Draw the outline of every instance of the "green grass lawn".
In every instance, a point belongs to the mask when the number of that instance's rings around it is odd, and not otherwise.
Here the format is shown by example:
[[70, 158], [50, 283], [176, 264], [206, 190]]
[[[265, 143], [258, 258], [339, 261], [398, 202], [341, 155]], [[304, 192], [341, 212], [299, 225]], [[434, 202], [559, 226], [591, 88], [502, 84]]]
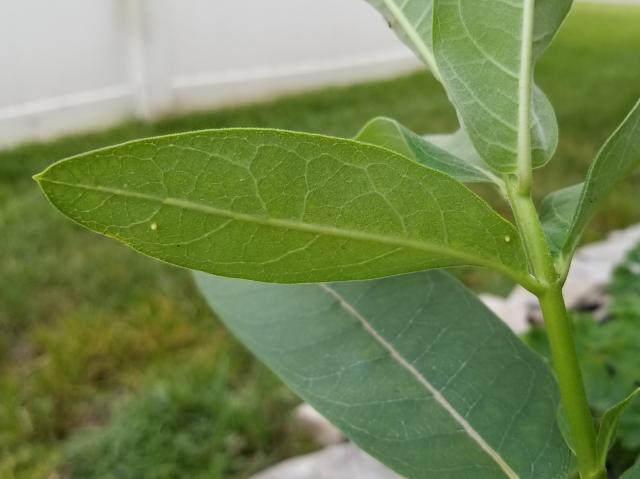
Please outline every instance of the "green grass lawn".
[[[197, 129], [236, 126], [276, 127], [351, 136], [373, 115], [391, 115], [419, 133], [449, 132], [456, 126], [455, 115], [438, 84], [428, 74], [420, 73], [395, 80], [321, 91], [259, 105], [178, 117], [151, 124], [132, 122], [107, 131], [25, 146], [0, 153], [0, 439], [0, 479], [42, 479], [56, 471], [74, 478], [240, 478], [285, 456], [309, 450], [306, 441], [291, 432], [286, 415], [297, 399], [229, 337], [198, 297], [186, 272], [142, 257], [109, 240], [84, 231], [59, 216], [46, 202], [30, 177], [53, 161], [83, 151], [144, 136]], [[556, 105], [562, 138], [557, 155], [548, 166], [536, 173], [537, 198], [552, 190], [580, 181], [597, 149], [640, 95], [640, 7], [579, 5], [537, 70], [538, 81]], [[610, 230], [640, 220], [640, 175], [635, 175], [619, 188], [586, 235], [595, 240]], [[504, 290], [508, 284], [485, 272], [466, 272], [466, 280], [477, 287]], [[505, 213], [504, 204], [494, 203]]]

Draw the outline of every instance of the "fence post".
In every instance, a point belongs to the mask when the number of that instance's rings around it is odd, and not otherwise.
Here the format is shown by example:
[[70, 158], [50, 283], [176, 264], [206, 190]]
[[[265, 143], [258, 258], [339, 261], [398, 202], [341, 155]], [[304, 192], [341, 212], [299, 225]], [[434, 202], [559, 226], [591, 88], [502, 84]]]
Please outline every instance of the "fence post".
[[167, 9], [163, 7], [166, 0], [119, 0], [125, 2], [127, 41], [130, 75], [132, 86], [135, 113], [139, 118], [149, 120], [157, 118], [170, 112], [173, 105], [173, 97], [171, 77], [171, 73], [168, 62], [166, 47], [169, 41], [169, 34]]

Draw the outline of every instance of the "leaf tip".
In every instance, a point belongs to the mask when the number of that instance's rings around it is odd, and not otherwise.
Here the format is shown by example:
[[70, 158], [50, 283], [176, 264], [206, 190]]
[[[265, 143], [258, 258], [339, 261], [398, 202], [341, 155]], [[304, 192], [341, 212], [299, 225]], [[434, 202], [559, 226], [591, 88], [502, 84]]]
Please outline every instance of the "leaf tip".
[[46, 168], [32, 176], [32, 179], [41, 186], [45, 182], [46, 182], [49, 175], [50, 170], [52, 169], [55, 164], [49, 165]]

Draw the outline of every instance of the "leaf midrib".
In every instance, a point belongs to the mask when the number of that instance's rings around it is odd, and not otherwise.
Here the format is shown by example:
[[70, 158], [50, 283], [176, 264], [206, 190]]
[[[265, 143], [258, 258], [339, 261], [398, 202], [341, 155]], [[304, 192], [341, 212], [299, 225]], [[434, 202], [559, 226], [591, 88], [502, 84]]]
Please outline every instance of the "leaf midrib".
[[427, 44], [422, 39], [420, 35], [414, 26], [409, 20], [402, 10], [402, 7], [395, 2], [395, 0], [382, 0], [388, 9], [400, 25], [403, 30], [421, 54], [432, 74], [438, 81], [442, 82], [440, 73], [434, 56]]
[[201, 212], [209, 215], [220, 216], [243, 222], [279, 227], [292, 230], [334, 237], [372, 242], [418, 250], [456, 258], [471, 264], [488, 267], [501, 271], [514, 278], [519, 278], [520, 274], [503, 263], [498, 263], [473, 255], [464, 253], [458, 250], [432, 243], [393, 236], [388, 236], [312, 223], [308, 223], [278, 218], [262, 217], [255, 215], [233, 211], [178, 198], [154, 196], [150, 194], [116, 188], [94, 185], [88, 185], [55, 180], [41, 176], [36, 179], [41, 183], [46, 182], [63, 186], [105, 193], [155, 202], [162, 204]]
[[335, 300], [350, 315], [360, 322], [367, 333], [389, 353], [391, 359], [397, 363], [410, 374], [411, 374], [418, 383], [431, 394], [434, 400], [463, 428], [465, 432], [500, 468], [509, 479], [519, 479], [519, 475], [511, 468], [496, 450], [487, 443], [481, 435], [454, 407], [438, 389], [430, 383], [424, 375], [418, 370], [395, 348], [393, 344], [386, 340], [360, 312], [341, 295], [328, 284], [321, 283], [317, 285]]

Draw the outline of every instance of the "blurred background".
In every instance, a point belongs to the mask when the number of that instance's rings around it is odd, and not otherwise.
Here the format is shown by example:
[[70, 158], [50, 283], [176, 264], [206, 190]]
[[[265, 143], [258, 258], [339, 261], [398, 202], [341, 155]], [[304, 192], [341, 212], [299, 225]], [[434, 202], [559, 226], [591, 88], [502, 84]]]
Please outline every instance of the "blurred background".
[[[456, 127], [456, 118], [440, 86], [392, 34], [381, 17], [362, 0], [234, 0], [57, 0], [0, 0], [0, 479], [106, 478], [208, 478], [241, 479], [279, 460], [314, 449], [315, 444], [292, 424], [290, 413], [299, 400], [228, 335], [197, 295], [187, 272], [155, 262], [70, 223], [50, 208], [30, 177], [52, 162], [76, 153], [140, 137], [197, 129], [236, 126], [278, 127], [352, 137], [371, 116], [391, 115], [418, 133], [450, 132]], [[537, 196], [580, 181], [596, 151], [640, 96], [640, 6], [634, 1], [579, 2], [537, 69], [537, 79], [556, 107], [562, 139], [555, 159], [536, 174]], [[588, 231], [587, 241], [640, 220], [640, 177], [637, 173], [619, 188]], [[513, 285], [485, 271], [464, 271], [459, 274], [476, 290], [506, 294]], [[602, 381], [596, 378], [618, 346], [592, 344], [586, 339], [586, 349], [600, 347], [589, 393], [602, 395]], [[619, 446], [623, 457], [635, 457], [640, 450], [640, 431], [634, 441]], [[624, 310], [640, 332], [640, 304]], [[640, 382], [640, 365], [635, 362], [624, 379]], [[627, 344], [631, 359], [640, 348], [640, 336]], [[505, 206], [494, 200], [495, 207], [506, 214]], [[640, 280], [631, 287], [640, 294]]]

